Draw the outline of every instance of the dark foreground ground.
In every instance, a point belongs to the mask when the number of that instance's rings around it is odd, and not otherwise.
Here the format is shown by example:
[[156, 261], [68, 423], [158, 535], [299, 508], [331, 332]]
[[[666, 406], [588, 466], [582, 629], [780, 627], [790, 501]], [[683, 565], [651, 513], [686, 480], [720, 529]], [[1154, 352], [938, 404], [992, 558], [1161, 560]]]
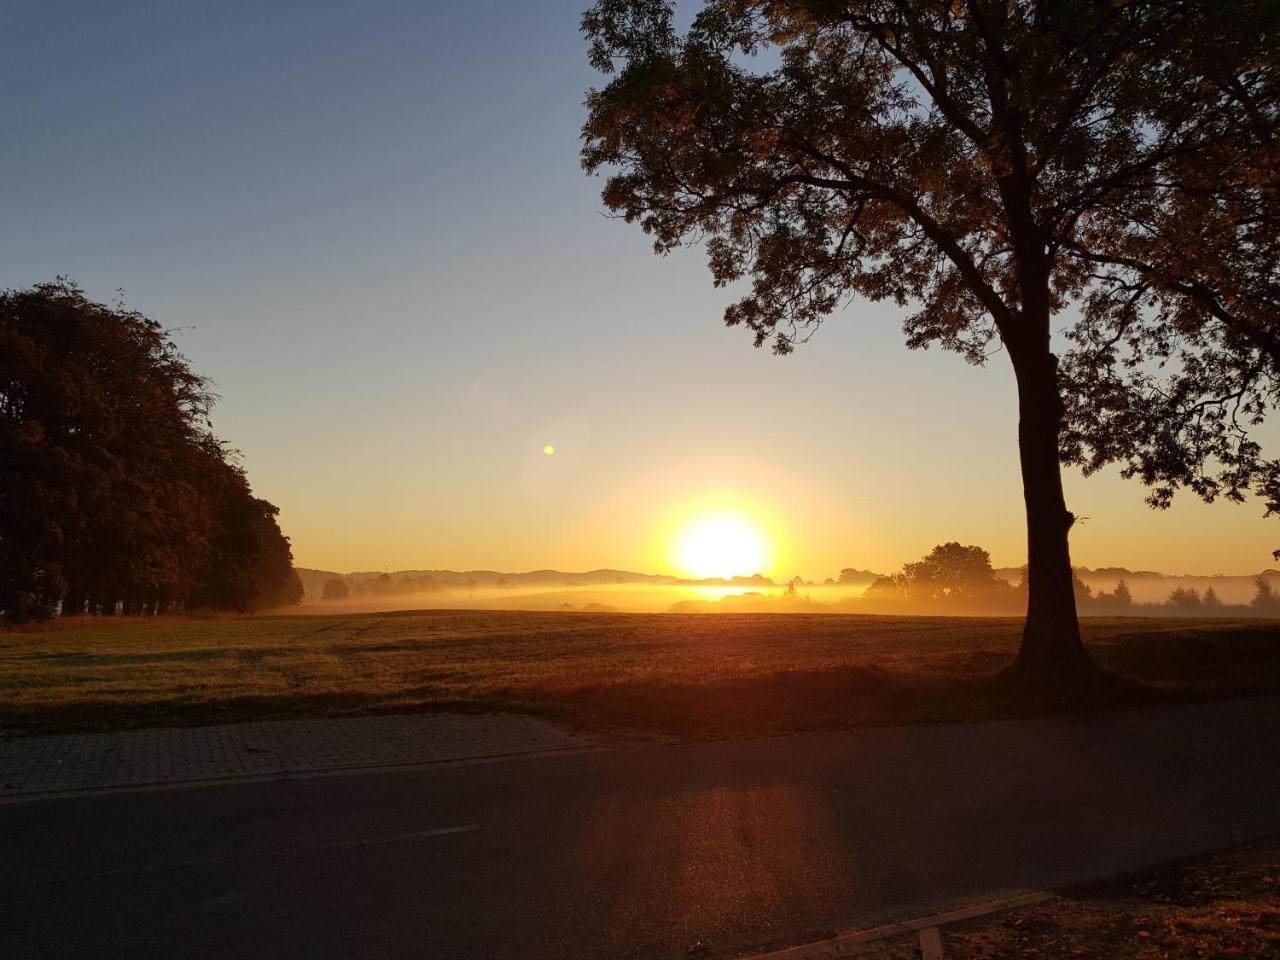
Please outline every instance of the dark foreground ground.
[[1002, 957], [1046, 960], [1056, 957], [1092, 957], [1119, 960], [1196, 960], [1239, 957], [1260, 960], [1280, 957], [1280, 840], [1275, 838], [1214, 856], [1172, 865], [1065, 892], [1062, 898], [995, 918], [962, 924], [944, 931], [941, 939], [951, 960], [992, 960]]
[[[1020, 697], [991, 679], [1013, 656], [1023, 624], [1017, 619], [780, 614], [611, 614], [457, 611], [431, 611], [327, 617], [297, 616], [209, 619], [79, 619], [38, 631], [0, 633], [0, 735], [436, 710], [532, 713], [596, 732], [675, 738], [733, 738], [873, 725], [994, 719], [1043, 712], [1054, 705]], [[1132, 701], [1280, 691], [1280, 621], [1101, 618], [1083, 621], [1092, 654], [1107, 668], [1146, 687], [1117, 698]]]
[[1267, 697], [993, 723], [858, 730], [748, 741], [655, 745], [549, 758], [0, 804], [0, 956], [52, 958], [448, 958], [452, 960], [731, 957], [1023, 890], [1055, 889], [1280, 833], [1280, 698]]

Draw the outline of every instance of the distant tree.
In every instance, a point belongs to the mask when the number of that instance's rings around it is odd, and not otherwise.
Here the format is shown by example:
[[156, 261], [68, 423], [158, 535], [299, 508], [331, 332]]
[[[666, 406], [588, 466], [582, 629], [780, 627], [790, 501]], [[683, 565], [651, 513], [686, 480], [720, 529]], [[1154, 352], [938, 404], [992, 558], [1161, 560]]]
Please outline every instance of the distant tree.
[[1121, 579], [1117, 583], [1112, 595], [1116, 604], [1121, 607], [1127, 608], [1133, 606], [1133, 599], [1129, 588], [1125, 580]]
[[370, 585], [369, 589], [371, 594], [382, 597], [393, 595], [401, 591], [393, 581], [389, 574], [384, 572], [378, 575]]
[[1121, 614], [1129, 612], [1133, 604], [1132, 597], [1125, 581], [1121, 579], [1116, 585], [1112, 593], [1100, 592], [1091, 596], [1086, 602], [1093, 611], [1100, 614], [1104, 613]]
[[854, 568], [843, 568], [840, 572], [838, 582], [842, 584], [856, 584], [876, 579], [866, 571], [859, 570]]
[[323, 586], [321, 600], [347, 600], [350, 596], [350, 590], [348, 585], [344, 579], [340, 578], [329, 578]]
[[977, 607], [1003, 606], [1016, 599], [1018, 591], [993, 572], [987, 551], [977, 546], [964, 546], [955, 541], [937, 546], [918, 562], [905, 564], [900, 573], [876, 578], [862, 594], [862, 600], [879, 605], [943, 605], [953, 610]]
[[[608, 171], [604, 203], [651, 235], [658, 253], [704, 239], [716, 284], [751, 283], [724, 318], [787, 354], [854, 294], [915, 308], [904, 324], [910, 348], [938, 344], [979, 365], [1000, 348], [1015, 372], [1029, 559], [1027, 618], [1015, 673], [1037, 683], [1088, 685], [1095, 670], [1081, 643], [1068, 541], [1075, 518], [1064, 502], [1060, 463], [1079, 464], [1089, 473], [1114, 463], [1152, 488], [1152, 505], [1164, 506], [1182, 486], [1207, 500], [1257, 491], [1272, 512], [1280, 508], [1280, 461], [1266, 459], [1247, 431], [1262, 418], [1280, 381], [1280, 156], [1279, 5], [1248, 0], [1167, 2], [992, 0], [704, 0], [687, 33], [678, 32], [667, 0], [600, 0], [582, 18], [593, 65], [609, 77], [606, 87], [589, 92], [582, 159], [588, 172]], [[1065, 336], [1054, 345], [1056, 320], [1066, 320]]]
[[1212, 586], [1209, 586], [1203, 595], [1202, 605], [1207, 609], [1217, 610], [1221, 608], [1223, 604], [1216, 591]]
[[917, 599], [987, 599], [996, 594], [1006, 594], [1010, 585], [995, 575], [987, 551], [977, 546], [963, 546], [957, 542], [949, 542], [937, 546], [919, 562], [906, 564], [903, 569], [909, 595]]
[[1171, 592], [1167, 602], [1171, 606], [1181, 611], [1188, 612], [1200, 610], [1202, 603], [1202, 599], [1198, 591], [1193, 588], [1178, 587]]
[[903, 603], [910, 599], [909, 584], [908, 578], [900, 573], [886, 576], [877, 577], [866, 589], [862, 595], [862, 599], [871, 601], [893, 603]]
[[1280, 611], [1280, 598], [1276, 594], [1269, 579], [1263, 575], [1254, 579], [1255, 593], [1250, 605], [1260, 612], [1270, 615]]

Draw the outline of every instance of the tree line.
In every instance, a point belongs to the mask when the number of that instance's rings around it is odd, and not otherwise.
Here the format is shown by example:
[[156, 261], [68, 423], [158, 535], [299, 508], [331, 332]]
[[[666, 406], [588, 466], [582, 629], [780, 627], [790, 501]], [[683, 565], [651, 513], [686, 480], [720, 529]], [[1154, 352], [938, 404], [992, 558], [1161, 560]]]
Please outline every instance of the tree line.
[[47, 619], [59, 614], [145, 614], [197, 609], [250, 612], [301, 601], [303, 588], [293, 568], [289, 542], [278, 527], [276, 506], [254, 495], [236, 453], [213, 434], [209, 415], [215, 400], [208, 381], [193, 371], [164, 327], [123, 305], [91, 302], [72, 281], [63, 279], [26, 289], [0, 292], [0, 619], [12, 624]]
[[[1027, 601], [1026, 567], [1019, 582], [1011, 582], [996, 574], [987, 551], [979, 546], [950, 542], [938, 545], [919, 561], [905, 564], [900, 572], [876, 578], [850, 606], [866, 612], [905, 613], [1013, 615], [1024, 609]], [[1248, 604], [1227, 604], [1211, 585], [1202, 592], [1192, 587], [1179, 586], [1173, 589], [1164, 603], [1136, 603], [1125, 579], [1119, 579], [1112, 591], [1094, 590], [1077, 575], [1073, 575], [1073, 590], [1078, 610], [1087, 615], [1123, 615], [1280, 616], [1280, 598], [1265, 575], [1254, 578], [1254, 595]]]

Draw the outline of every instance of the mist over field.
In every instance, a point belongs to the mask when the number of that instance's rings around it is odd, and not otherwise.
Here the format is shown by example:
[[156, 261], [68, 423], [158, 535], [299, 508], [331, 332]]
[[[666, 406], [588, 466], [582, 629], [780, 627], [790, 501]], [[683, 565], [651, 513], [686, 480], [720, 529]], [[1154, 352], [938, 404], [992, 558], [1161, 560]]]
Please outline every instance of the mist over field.
[[[955, 598], [944, 602], [885, 602], [868, 595], [868, 588], [883, 576], [870, 571], [849, 569], [824, 583], [799, 580], [780, 583], [763, 576], [697, 581], [661, 575], [607, 569], [580, 573], [547, 570], [524, 572], [414, 570], [386, 573], [362, 572], [344, 574], [299, 568], [306, 594], [298, 612], [368, 613], [426, 609], [519, 610], [601, 613], [881, 613], [931, 615], [1019, 615], [1026, 596], [1016, 591], [1022, 574], [1018, 568], [998, 568], [993, 572], [1000, 582], [1014, 588], [1001, 597]], [[1280, 571], [1270, 570], [1251, 575], [1185, 576], [1112, 568], [1078, 571], [1079, 580], [1089, 591], [1082, 599], [1081, 615], [1250, 616], [1260, 575], [1280, 593]], [[1132, 596], [1132, 606], [1122, 612], [1106, 602], [1122, 581]], [[1218, 606], [1170, 603], [1171, 594], [1204, 596], [1211, 590]], [[344, 583], [348, 595], [325, 598], [326, 584]], [[1261, 610], [1256, 615], [1275, 615]]]

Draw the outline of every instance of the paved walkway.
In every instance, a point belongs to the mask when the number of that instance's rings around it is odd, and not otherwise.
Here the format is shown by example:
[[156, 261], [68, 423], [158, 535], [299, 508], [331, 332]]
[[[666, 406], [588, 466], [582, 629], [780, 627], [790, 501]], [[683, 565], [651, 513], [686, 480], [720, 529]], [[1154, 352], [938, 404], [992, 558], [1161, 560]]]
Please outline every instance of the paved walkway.
[[0, 742], [0, 800], [36, 794], [196, 781], [294, 774], [364, 767], [430, 763], [590, 747], [591, 742], [531, 717], [511, 715], [471, 715], [442, 713], [310, 720], [274, 721], [199, 727], [37, 737]]

